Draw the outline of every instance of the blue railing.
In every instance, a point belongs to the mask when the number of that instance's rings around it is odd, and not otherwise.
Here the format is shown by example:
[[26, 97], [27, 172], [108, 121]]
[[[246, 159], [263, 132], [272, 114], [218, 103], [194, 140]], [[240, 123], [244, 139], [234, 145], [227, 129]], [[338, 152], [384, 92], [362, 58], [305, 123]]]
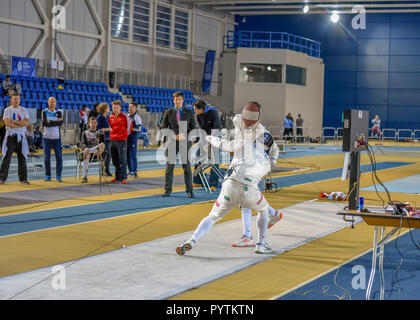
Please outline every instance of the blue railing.
[[321, 43], [313, 40], [290, 34], [283, 32], [272, 32], [250, 31], [228, 31], [228, 35], [224, 37], [224, 49], [235, 49], [239, 47], [246, 48], [262, 48], [283, 49], [287, 49], [307, 54], [310, 56], [320, 58], [321, 56]]

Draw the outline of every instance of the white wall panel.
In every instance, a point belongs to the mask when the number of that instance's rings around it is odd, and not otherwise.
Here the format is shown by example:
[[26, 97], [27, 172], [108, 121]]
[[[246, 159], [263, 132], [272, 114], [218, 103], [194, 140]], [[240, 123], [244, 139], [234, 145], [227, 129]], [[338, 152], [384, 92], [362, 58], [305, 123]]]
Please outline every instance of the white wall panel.
[[150, 49], [146, 47], [141, 47], [133, 45], [116, 42], [112, 42], [111, 47], [112, 47], [111, 54], [111, 65], [113, 69], [123, 69], [137, 71], [150, 71], [149, 58], [149, 53]]
[[[96, 46], [99, 40], [86, 38], [71, 35], [63, 34], [59, 34], [58, 37], [59, 41], [62, 46], [64, 51], [71, 63], [81, 64], [85, 64], [86, 61]], [[95, 62], [99, 62], [100, 57], [99, 54]], [[94, 65], [96, 63], [91, 63]]]
[[[7, 24], [0, 23], [0, 47], [2, 51], [5, 55], [9, 55], [10, 49], [10, 28], [11, 26]], [[0, 10], [1, 13], [3, 11], [1, 10]]]
[[10, 6], [11, 0], [2, 0], [1, 3], [0, 17], [5, 18], [10, 18]]
[[88, 33], [97, 34], [99, 33], [98, 29], [95, 24], [92, 16], [89, 10], [85, 0], [70, 0], [67, 6], [66, 11], [66, 24], [67, 29], [77, 31]]
[[199, 47], [206, 48], [212, 50], [220, 51], [222, 39], [220, 39], [221, 25], [222, 23], [216, 20], [211, 19], [200, 15], [196, 15], [195, 28], [195, 34], [194, 45]]
[[[13, 25], [0, 24], [0, 46], [5, 55], [16, 56], [27, 56], [27, 55], [41, 34], [42, 30], [38, 29]], [[1, 0], [0, 17], [14, 20], [36, 24], [41, 24], [42, 21], [36, 9], [31, 0]]]

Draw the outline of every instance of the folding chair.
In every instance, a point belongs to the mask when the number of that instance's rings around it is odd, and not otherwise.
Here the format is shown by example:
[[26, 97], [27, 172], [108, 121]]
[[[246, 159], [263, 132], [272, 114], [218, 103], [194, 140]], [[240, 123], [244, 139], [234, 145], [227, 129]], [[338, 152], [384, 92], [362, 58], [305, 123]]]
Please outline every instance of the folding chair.
[[29, 158], [32, 162], [33, 169], [35, 177], [37, 177], [37, 169], [43, 167], [43, 164], [39, 162], [40, 155], [38, 155], [34, 153], [29, 153], [28, 156], [28, 160]]
[[[102, 155], [103, 154], [99, 154], [95, 153], [90, 158], [88, 168], [90, 168], [91, 164], [95, 163], [98, 164], [99, 176], [99, 182], [101, 185], [102, 181], [102, 177], [104, 168], [104, 159]], [[77, 161], [76, 171], [76, 175], [75, 180], [78, 181], [82, 175], [81, 173], [83, 160], [83, 152], [79, 149], [78, 148], [75, 152]]]
[[224, 180], [224, 177], [220, 170], [212, 163], [204, 163], [202, 164], [201, 164], [194, 170], [193, 175], [195, 177], [198, 175], [200, 178], [202, 185], [206, 191], [212, 193], [210, 186], [205, 174], [205, 170], [209, 168], [215, 172], [219, 180]]

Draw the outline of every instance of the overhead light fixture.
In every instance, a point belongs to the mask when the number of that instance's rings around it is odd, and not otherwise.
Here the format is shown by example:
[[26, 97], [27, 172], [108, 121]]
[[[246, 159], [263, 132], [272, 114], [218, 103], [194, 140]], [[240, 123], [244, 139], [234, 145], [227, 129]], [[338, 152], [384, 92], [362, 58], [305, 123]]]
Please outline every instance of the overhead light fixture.
[[243, 71], [247, 72], [248, 70], [248, 68], [247, 67], [243, 67]]
[[333, 12], [330, 18], [333, 23], [337, 23], [338, 22], [340, 18], [339, 13], [338, 11], [333, 11]]
[[310, 8], [309, 9], [309, 5], [305, 5], [303, 8], [303, 13], [306, 13], [304, 14], [308, 13]]
[[268, 66], [267, 69], [269, 71], [273, 70], [272, 69], [271, 66]]

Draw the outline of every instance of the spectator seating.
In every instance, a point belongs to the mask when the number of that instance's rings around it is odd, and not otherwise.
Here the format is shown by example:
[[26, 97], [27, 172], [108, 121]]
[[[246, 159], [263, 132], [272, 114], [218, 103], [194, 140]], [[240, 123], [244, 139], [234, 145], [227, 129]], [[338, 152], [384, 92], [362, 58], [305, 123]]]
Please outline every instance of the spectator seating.
[[173, 107], [173, 94], [178, 91], [183, 91], [185, 103], [184, 101], [185, 106], [191, 108], [193, 104], [196, 100], [194, 97], [192, 92], [188, 90], [180, 90], [163, 88], [149, 87], [138, 86], [124, 85], [120, 85], [119, 90], [125, 95], [132, 96], [133, 101], [140, 105], [146, 105], [148, 111], [154, 113], [160, 113], [169, 108]]
[[[108, 91], [108, 87], [105, 83], [85, 82], [81, 81], [67, 80], [61, 83], [64, 89], [59, 89], [60, 81], [57, 79], [31, 77], [11, 76], [12, 83], [20, 83], [22, 89], [21, 106], [28, 108], [43, 109], [47, 107], [48, 98], [52, 96], [56, 98], [58, 108], [62, 110], [80, 110], [83, 104], [87, 105], [91, 110], [95, 102], [105, 102], [110, 104], [115, 100], [122, 100], [120, 93], [112, 93]], [[10, 97], [3, 97], [0, 103], [6, 107]], [[128, 111], [128, 104], [123, 102], [123, 111]], [[0, 81], [3, 81], [6, 75], [0, 74]]]

